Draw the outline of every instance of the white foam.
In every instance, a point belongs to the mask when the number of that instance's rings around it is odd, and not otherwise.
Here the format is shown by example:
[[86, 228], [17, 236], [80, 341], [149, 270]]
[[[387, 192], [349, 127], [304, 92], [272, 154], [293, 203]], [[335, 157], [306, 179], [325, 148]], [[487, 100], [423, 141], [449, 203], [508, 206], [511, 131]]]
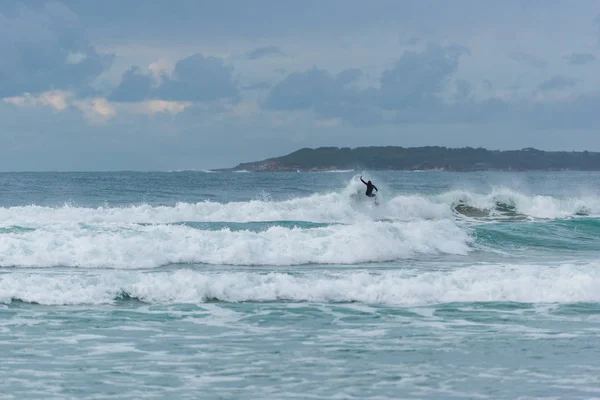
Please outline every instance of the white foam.
[[341, 222], [348, 223], [383, 218], [392, 218], [396, 217], [384, 206], [374, 207], [372, 202], [365, 202], [364, 196], [351, 196], [360, 194], [358, 185], [354, 190], [349, 188], [340, 193], [319, 194], [282, 201], [270, 201], [268, 194], [264, 194], [261, 199], [242, 202], [221, 203], [209, 201], [194, 203], [178, 203], [173, 206], [153, 206], [146, 204], [127, 207], [105, 207], [91, 208], [66, 205], [59, 207], [24, 206], [4, 208], [0, 208], [0, 226], [33, 226], [68, 221], [84, 223], [114, 222], [139, 223], [164, 223], [184, 221], [218, 222], [222, 221], [235, 222], [297, 220], [319, 222]]
[[68, 221], [82, 223], [165, 223], [186, 221], [209, 222], [219, 222], [280, 221], [284, 220], [351, 223], [381, 219], [402, 220], [440, 219], [453, 218], [453, 207], [462, 202], [477, 208], [499, 214], [495, 204], [500, 203], [514, 206], [517, 213], [534, 218], [561, 218], [570, 217], [582, 212], [592, 215], [600, 215], [600, 198], [595, 196], [562, 198], [538, 195], [526, 195], [507, 189], [494, 189], [489, 193], [478, 193], [462, 190], [456, 190], [432, 196], [399, 194], [394, 196], [382, 192], [377, 195], [381, 204], [377, 207], [364, 196], [364, 185], [354, 179], [341, 191], [296, 198], [282, 201], [272, 201], [267, 193], [257, 200], [224, 203], [205, 201], [194, 203], [178, 203], [172, 206], [153, 206], [146, 204], [124, 207], [78, 207], [68, 204], [61, 207], [24, 206], [0, 208], [0, 227], [17, 226], [31, 227]]
[[309, 229], [273, 227], [261, 232], [245, 230], [233, 231], [226, 229], [211, 231], [200, 230], [181, 225], [120, 225], [100, 224], [91, 228], [71, 223], [61, 223], [25, 232], [3, 234], [0, 243], [0, 266], [36, 267], [71, 266], [91, 268], [151, 268], [173, 263], [197, 263], [243, 265], [289, 265], [318, 263], [323, 264], [349, 264], [395, 260], [411, 257], [417, 254], [466, 254], [469, 250], [470, 237], [450, 220], [437, 221], [385, 222], [368, 222], [349, 225], [335, 225]]
[[[377, 206], [363, 195], [364, 185], [353, 177], [341, 191], [271, 202], [266, 194], [259, 200], [224, 203], [208, 201], [196, 203], [179, 203], [173, 206], [155, 206], [144, 204], [127, 207], [106, 207], [90, 208], [67, 205], [60, 207], [25, 206], [0, 208], [0, 228], [10, 228], [0, 233], [0, 266], [33, 266], [40, 267], [59, 266], [130, 268], [150, 268], [173, 263], [196, 263], [254, 265], [289, 265], [314, 263], [349, 264], [395, 260], [422, 254], [467, 254], [471, 240], [463, 223], [454, 215], [453, 208], [460, 200], [476, 208], [494, 210], [498, 202], [514, 205], [517, 212], [536, 218], [565, 218], [582, 211], [600, 215], [600, 200], [591, 197], [557, 198], [546, 196], [529, 196], [506, 189], [496, 189], [486, 195], [465, 191], [454, 191], [432, 196], [402, 194], [386, 198], [385, 194], [378, 195], [381, 204]], [[217, 231], [201, 230], [179, 225], [165, 225], [181, 221], [205, 222], [300, 221], [335, 223], [339, 225], [307, 229], [293, 229], [273, 227], [263, 232], [221, 230]], [[30, 230], [9, 229], [12, 227], [30, 228]]]
[[208, 273], [191, 270], [160, 272], [102, 270], [90, 272], [56, 274], [37, 271], [31, 273], [13, 272], [0, 275], [0, 302], [9, 303], [13, 299], [52, 305], [112, 303], [119, 294], [124, 293], [149, 303], [199, 303], [215, 299], [228, 302], [265, 301], [351, 302], [413, 306], [455, 302], [489, 302], [493, 301], [543, 303], [600, 302], [600, 264], [593, 263], [586, 265], [565, 264], [555, 267], [524, 265], [497, 265], [477, 266], [423, 273], [415, 270], [366, 272], [352, 271], [330, 272], [324, 271], [299, 273], [294, 275], [283, 273], [235, 272]]
[[570, 217], [582, 212], [592, 215], [600, 215], [600, 199], [596, 196], [570, 197], [556, 197], [544, 195], [526, 195], [507, 188], [494, 188], [491, 193], [483, 194], [460, 190], [450, 191], [434, 197], [430, 200], [442, 204], [456, 204], [461, 201], [471, 206], [479, 209], [492, 211], [492, 215], [500, 213], [496, 210], [496, 204], [501, 203], [512, 206], [514, 206], [516, 212], [523, 215], [535, 218], [554, 219], [558, 219]]

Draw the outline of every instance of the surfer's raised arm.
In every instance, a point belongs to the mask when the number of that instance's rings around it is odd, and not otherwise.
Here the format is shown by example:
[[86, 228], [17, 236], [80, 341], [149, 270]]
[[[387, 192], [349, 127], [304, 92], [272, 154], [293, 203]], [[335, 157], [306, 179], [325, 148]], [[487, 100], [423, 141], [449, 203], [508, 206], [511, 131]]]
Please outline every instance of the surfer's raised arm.
[[360, 181], [366, 185], [368, 185], [367, 182], [365, 182], [362, 178], [362, 174], [359, 179], [362, 180]]

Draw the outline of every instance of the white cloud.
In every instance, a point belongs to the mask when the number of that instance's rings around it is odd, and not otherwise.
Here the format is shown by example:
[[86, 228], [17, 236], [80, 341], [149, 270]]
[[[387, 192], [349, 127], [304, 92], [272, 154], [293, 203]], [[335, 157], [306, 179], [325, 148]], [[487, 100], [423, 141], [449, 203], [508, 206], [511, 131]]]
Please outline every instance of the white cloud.
[[158, 82], [162, 76], [166, 76], [170, 77], [172, 75], [175, 65], [173, 62], [167, 59], [162, 58], [152, 63], [148, 66], [148, 70], [155, 79]]
[[330, 118], [332, 119], [319, 120], [315, 121], [315, 125], [319, 127], [336, 127], [341, 125], [341, 119], [339, 118]]
[[186, 108], [191, 106], [191, 102], [178, 102], [174, 101], [154, 100], [133, 103], [130, 105], [125, 105], [123, 106], [133, 113], [146, 114], [151, 115], [159, 113], [164, 113], [177, 114], [183, 112]]
[[87, 57], [86, 53], [80, 52], [76, 52], [74, 53], [70, 53], [67, 55], [66, 62], [68, 64], [78, 64], [84, 61]]
[[116, 115], [116, 111], [113, 105], [111, 105], [105, 98], [92, 98], [94, 99], [78, 100], [74, 101], [73, 105], [81, 111], [89, 122], [93, 124], [100, 124], [105, 122]]
[[53, 108], [54, 110], [61, 111], [65, 110], [67, 108], [69, 100], [73, 97], [72, 93], [57, 90], [55, 91], [51, 91], [35, 94], [25, 93], [24, 95], [4, 98], [4, 101], [11, 104], [22, 107], [40, 107], [44, 106]]
[[28, 94], [2, 99], [7, 103], [23, 108], [27, 108], [48, 107], [58, 112], [64, 111], [71, 107], [80, 110], [88, 121], [93, 124], [102, 123], [116, 115], [116, 109], [106, 99], [102, 98], [79, 99], [74, 92], [57, 90], [55, 91], [50, 91], [37, 94]]

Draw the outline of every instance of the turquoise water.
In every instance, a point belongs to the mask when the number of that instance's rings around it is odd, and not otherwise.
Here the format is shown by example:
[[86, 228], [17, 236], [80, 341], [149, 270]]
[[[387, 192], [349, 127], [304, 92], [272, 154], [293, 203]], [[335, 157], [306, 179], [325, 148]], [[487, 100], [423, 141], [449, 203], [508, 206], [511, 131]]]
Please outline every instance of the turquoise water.
[[[124, 399], [159, 398], [282, 399], [287, 398], [434, 399], [600, 398], [600, 173], [422, 173], [351, 171], [332, 173], [213, 173], [188, 171], [156, 173], [0, 173], [0, 398], [67, 398]], [[372, 179], [379, 189], [379, 207], [365, 197], [359, 174]]]

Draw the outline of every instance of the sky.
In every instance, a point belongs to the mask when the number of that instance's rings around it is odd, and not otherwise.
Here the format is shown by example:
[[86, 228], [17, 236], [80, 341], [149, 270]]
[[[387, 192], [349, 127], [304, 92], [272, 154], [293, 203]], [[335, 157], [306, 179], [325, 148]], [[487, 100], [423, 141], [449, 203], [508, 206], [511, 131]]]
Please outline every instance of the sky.
[[304, 147], [413, 146], [481, 147], [501, 150], [533, 147], [544, 150], [600, 151], [600, 0], [453, 0], [305, 0], [301, 1], [259, 0], [248, 1], [144, 0], [90, 2], [78, 0], [3, 0], [0, 4], [0, 171], [196, 170], [231, 167], [240, 163], [284, 155]]

